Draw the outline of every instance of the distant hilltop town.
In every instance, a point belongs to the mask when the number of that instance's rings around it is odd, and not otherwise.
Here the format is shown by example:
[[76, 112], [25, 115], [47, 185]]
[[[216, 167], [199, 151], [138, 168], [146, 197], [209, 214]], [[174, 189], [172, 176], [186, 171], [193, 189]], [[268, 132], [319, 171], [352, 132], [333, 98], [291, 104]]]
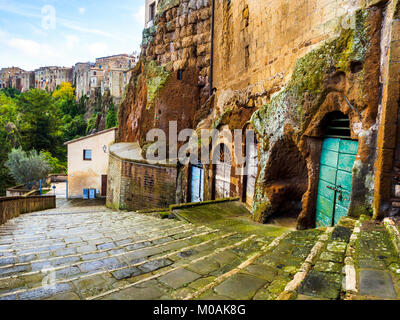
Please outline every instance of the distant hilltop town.
[[123, 54], [97, 58], [95, 63], [90, 62], [78, 63], [71, 67], [48, 66], [37, 69], [33, 71], [26, 71], [17, 67], [4, 68], [0, 69], [0, 89], [7, 88], [14, 88], [24, 92], [34, 88], [50, 91], [54, 91], [62, 82], [69, 82], [76, 86], [76, 96], [78, 100], [85, 96], [89, 97], [100, 91], [102, 96], [107, 90], [113, 98], [118, 102], [122, 97], [123, 91], [130, 79], [132, 70], [137, 61], [137, 57], [133, 55]]

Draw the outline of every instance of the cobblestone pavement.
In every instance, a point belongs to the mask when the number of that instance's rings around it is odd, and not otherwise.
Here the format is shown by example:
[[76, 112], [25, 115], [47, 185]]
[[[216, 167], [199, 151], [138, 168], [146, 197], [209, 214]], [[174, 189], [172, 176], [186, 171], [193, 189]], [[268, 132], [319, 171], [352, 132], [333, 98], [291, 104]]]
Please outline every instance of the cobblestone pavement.
[[382, 298], [393, 299], [397, 297], [398, 287], [398, 254], [386, 233], [385, 226], [364, 221], [358, 237], [354, 238], [354, 220], [350, 226], [342, 225], [325, 230], [292, 231], [270, 228], [263, 234], [252, 225], [236, 233], [230, 224], [225, 230], [221, 223], [211, 226], [158, 218], [129, 212], [112, 212], [96, 204], [70, 205], [66, 201], [57, 209], [23, 215], [0, 226], [0, 300], [33, 299], [131, 299], [136, 300], [159, 299], [204, 299], [208, 300], [241, 299], [269, 300], [276, 299], [337, 299], [346, 297], [346, 275], [344, 271], [350, 246], [356, 246], [352, 258], [356, 264], [358, 293], [353, 294], [350, 298]]

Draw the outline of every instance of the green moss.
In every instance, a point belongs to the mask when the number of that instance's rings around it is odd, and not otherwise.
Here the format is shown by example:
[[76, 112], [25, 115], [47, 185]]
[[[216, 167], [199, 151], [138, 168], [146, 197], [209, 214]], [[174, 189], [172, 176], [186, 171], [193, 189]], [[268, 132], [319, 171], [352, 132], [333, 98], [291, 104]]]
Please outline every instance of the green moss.
[[179, 0], [162, 0], [158, 2], [157, 9], [157, 14], [161, 14], [167, 10], [177, 6], [179, 5]]
[[211, 126], [212, 129], [218, 129], [220, 125], [224, 123], [227, 118], [228, 120], [231, 115], [233, 110], [231, 109], [233, 108], [228, 108], [224, 110], [224, 111], [218, 118], [214, 120]]
[[166, 71], [165, 67], [157, 65], [156, 61], [153, 60], [148, 63], [145, 66], [144, 72], [147, 79], [147, 87], [148, 85], [147, 91], [148, 109], [151, 107], [155, 99], [167, 82], [171, 74], [167, 71]]

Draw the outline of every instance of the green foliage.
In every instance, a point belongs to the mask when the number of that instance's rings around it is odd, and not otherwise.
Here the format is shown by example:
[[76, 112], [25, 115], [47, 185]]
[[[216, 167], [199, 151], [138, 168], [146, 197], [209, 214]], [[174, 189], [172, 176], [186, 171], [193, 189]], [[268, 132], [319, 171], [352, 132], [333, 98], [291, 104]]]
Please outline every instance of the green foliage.
[[21, 93], [13, 89], [0, 90], [0, 196], [4, 196], [6, 188], [19, 183], [11, 178], [15, 176], [9, 175], [9, 170], [5, 164], [12, 149], [27, 150], [43, 150], [42, 155], [48, 162], [53, 173], [65, 171], [66, 162], [66, 148], [62, 143], [86, 135], [86, 123], [84, 118], [86, 98], [84, 96], [78, 104], [74, 95], [74, 89], [69, 83], [63, 83], [51, 94], [44, 90], [32, 89], [27, 92]]
[[73, 118], [69, 115], [65, 115], [62, 119], [63, 126], [62, 129], [63, 134], [62, 135], [63, 139], [62, 139], [64, 142], [72, 140], [86, 135], [86, 126], [87, 126], [83, 115], [78, 115]]
[[18, 90], [14, 88], [4, 88], [6, 89], [1, 89], [1, 93], [2, 92], [7, 96], [11, 98], [14, 98], [18, 96], [21, 92]]
[[51, 173], [56, 174], [66, 173], [67, 164], [67, 162], [62, 162], [58, 159], [52, 156], [50, 152], [44, 150], [40, 152], [44, 157], [51, 168]]
[[37, 182], [41, 179], [45, 179], [51, 171], [51, 167], [43, 153], [39, 153], [35, 150], [30, 151], [26, 152], [19, 148], [20, 149], [13, 149], [8, 155], [8, 159], [5, 164], [5, 167], [8, 168], [10, 174], [18, 184], [29, 184]]
[[24, 150], [31, 150], [35, 149], [40, 150], [48, 150], [54, 155], [61, 158], [64, 154], [61, 138], [62, 133], [60, 129], [61, 125], [57, 106], [52, 96], [44, 90], [33, 89], [19, 96], [17, 106], [18, 104], [19, 121], [18, 125], [21, 136], [21, 145]]
[[106, 129], [112, 128], [118, 126], [118, 117], [117, 112], [114, 105], [112, 105], [108, 110], [106, 116]]
[[98, 117], [98, 113], [94, 113], [89, 119], [87, 123], [86, 134], [87, 135], [91, 133], [96, 127]]

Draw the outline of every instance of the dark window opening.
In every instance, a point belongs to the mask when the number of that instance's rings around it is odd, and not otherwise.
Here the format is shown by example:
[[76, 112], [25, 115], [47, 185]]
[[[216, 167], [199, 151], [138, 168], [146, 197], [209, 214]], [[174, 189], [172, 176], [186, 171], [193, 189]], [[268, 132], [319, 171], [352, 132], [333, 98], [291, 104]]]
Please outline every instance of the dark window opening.
[[326, 121], [325, 133], [325, 137], [339, 138], [346, 139], [351, 139], [350, 121], [348, 117], [349, 116], [347, 116], [341, 112], [333, 112], [327, 116]]
[[358, 73], [362, 71], [363, 67], [363, 63], [359, 61], [352, 61], [350, 65], [351, 72], [354, 74], [354, 73]]
[[179, 69], [177, 73], [177, 79], [179, 80], [183, 80], [183, 74], [184, 70], [180, 69]]
[[246, 69], [249, 65], [249, 57], [250, 55], [249, 50], [249, 46], [246, 46], [245, 49], [245, 67]]
[[92, 150], [83, 150], [83, 160], [87, 161], [91, 161], [92, 159]]
[[155, 16], [155, 7], [156, 3], [154, 1], [151, 5], [150, 3], [149, 10], [149, 15], [150, 21], [154, 20]]

